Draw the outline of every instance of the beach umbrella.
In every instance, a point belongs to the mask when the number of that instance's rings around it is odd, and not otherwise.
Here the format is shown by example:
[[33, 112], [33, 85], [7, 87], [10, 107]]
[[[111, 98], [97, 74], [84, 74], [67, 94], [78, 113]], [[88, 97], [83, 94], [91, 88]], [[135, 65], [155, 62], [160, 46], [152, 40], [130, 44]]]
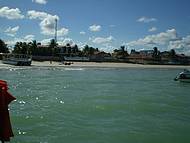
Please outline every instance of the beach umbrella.
[[8, 86], [6, 81], [0, 80], [0, 141], [3, 143], [6, 141], [10, 141], [10, 137], [14, 137], [12, 129], [9, 115], [8, 106], [11, 102], [12, 101], [16, 99], [16, 98], [11, 95], [8, 91]]

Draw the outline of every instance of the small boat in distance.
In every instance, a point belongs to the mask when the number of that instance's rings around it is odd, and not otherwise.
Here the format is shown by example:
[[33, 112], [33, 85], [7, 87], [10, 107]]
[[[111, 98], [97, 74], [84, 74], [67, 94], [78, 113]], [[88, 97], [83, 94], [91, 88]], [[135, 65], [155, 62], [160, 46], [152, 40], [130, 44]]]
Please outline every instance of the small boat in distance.
[[32, 62], [32, 56], [23, 54], [3, 54], [2, 59], [2, 63], [7, 64], [9, 64], [17, 66], [30, 66]]
[[179, 72], [179, 76], [178, 74], [177, 77], [173, 80], [177, 81], [184, 82], [190, 82], [190, 71], [186, 69], [184, 69], [184, 71], [180, 73]]

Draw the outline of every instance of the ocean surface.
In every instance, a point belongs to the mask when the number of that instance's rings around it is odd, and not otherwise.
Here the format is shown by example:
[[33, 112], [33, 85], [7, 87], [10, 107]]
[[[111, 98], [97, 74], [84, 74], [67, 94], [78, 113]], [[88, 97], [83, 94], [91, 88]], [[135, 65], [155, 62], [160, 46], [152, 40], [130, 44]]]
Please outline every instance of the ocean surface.
[[12, 125], [15, 136], [11, 141], [13, 143], [190, 143], [190, 83], [181, 83], [173, 80], [176, 75], [182, 70], [178, 69], [165, 69], [121, 68], [77, 68], [29, 67], [9, 67], [5, 68], [0, 68], [0, 79], [6, 80], [9, 85], [9, 91], [18, 99], [10, 104], [10, 110]]

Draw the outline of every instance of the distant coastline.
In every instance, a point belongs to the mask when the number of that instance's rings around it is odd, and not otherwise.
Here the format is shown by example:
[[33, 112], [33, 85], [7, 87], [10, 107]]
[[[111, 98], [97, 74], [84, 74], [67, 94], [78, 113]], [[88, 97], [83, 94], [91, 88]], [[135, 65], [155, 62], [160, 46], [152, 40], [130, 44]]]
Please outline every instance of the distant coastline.
[[[186, 66], [182, 65], [149, 65], [141, 64], [123, 63], [105, 62], [70, 62], [73, 64], [69, 65], [66, 65], [60, 62], [56, 62], [54, 61], [50, 63], [50, 61], [45, 61], [41, 62], [37, 61], [33, 61], [31, 65], [31, 67], [57, 67], [74, 68], [150, 68], [165, 69], [169, 69], [167, 68], [174, 69], [190, 69], [190, 65]], [[18, 67], [11, 65], [3, 64], [1, 60], [0, 61], [0, 68], [5, 68], [14, 67]]]
[[110, 52], [103, 51], [88, 45], [79, 48], [76, 44], [72, 45], [68, 43], [65, 45], [59, 45], [54, 38], [53, 40], [52, 38], [49, 45], [43, 45], [35, 40], [31, 42], [28, 43], [24, 42], [17, 42], [14, 47], [14, 49], [10, 50], [6, 45], [3, 40], [0, 40], [3, 46], [4, 47], [1, 47], [0, 55], [0, 59], [7, 53], [28, 55], [32, 56], [32, 60], [37, 61], [50, 61], [65, 62], [63, 61], [70, 62], [106, 62], [111, 63], [109, 62], [118, 63], [130, 63], [134, 64], [155, 65], [190, 65], [190, 56], [188, 56], [182, 53], [178, 53], [173, 49], [172, 49], [168, 51], [159, 51], [158, 47], [154, 47], [151, 49], [142, 50], [136, 51], [138, 50], [133, 49], [129, 52], [127, 48], [129, 47], [125, 46], [121, 46], [121, 47]]

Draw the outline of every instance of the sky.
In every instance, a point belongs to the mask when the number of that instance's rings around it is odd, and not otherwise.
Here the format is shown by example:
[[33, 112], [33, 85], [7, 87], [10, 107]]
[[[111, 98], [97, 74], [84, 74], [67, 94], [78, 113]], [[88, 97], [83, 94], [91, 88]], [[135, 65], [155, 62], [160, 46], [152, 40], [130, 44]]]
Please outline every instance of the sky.
[[24, 41], [28, 42], [35, 40], [44, 44], [48, 44], [50, 40], [54, 38], [55, 19], [58, 19], [58, 28], [57, 32], [58, 36], [57, 40], [60, 45], [68, 43], [72, 45], [77, 44], [80, 48], [87, 44], [96, 48], [109, 52], [119, 48], [121, 45], [125, 45], [129, 52], [131, 49], [142, 50], [154, 49], [155, 46], [162, 51], [174, 49], [178, 52], [190, 55], [190, 0], [0, 0], [0, 39], [4, 40], [9, 46], [13, 46], [18, 41]]

